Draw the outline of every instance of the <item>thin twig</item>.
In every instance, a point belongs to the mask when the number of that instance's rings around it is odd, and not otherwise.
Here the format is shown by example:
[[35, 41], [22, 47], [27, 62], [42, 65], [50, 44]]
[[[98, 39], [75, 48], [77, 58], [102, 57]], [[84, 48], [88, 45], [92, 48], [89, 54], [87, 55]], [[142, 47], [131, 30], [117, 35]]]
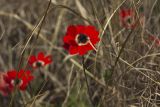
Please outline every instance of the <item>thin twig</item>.
[[85, 59], [83, 55], [82, 57], [82, 63], [84, 75], [85, 76], [85, 80], [86, 84], [89, 97], [89, 99], [92, 105], [92, 107], [94, 107], [94, 105], [92, 99], [90, 90], [89, 85], [87, 78], [87, 75], [85, 71], [86, 67], [85, 69]]

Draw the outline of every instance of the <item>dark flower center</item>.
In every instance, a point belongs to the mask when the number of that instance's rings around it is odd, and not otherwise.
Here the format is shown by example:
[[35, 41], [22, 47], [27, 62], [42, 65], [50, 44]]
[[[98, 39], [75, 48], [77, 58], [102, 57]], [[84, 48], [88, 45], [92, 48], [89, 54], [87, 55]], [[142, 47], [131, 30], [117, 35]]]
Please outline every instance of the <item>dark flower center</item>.
[[18, 85], [19, 84], [21, 80], [17, 79], [15, 79], [14, 82], [15, 85]]
[[80, 43], [84, 44], [88, 41], [88, 37], [84, 34], [79, 34], [77, 38], [77, 42]]
[[127, 21], [129, 23], [131, 23], [131, 18], [128, 18]]
[[39, 60], [33, 63], [33, 67], [41, 67], [45, 65], [45, 62], [43, 61]]
[[133, 22], [133, 18], [132, 17], [128, 17], [126, 20], [126, 21], [128, 24], [132, 24]]
[[22, 80], [21, 80], [17, 78], [17, 79], [11, 81], [11, 84], [14, 86], [21, 84]]
[[36, 64], [37, 67], [41, 67], [42, 65], [42, 63], [38, 61]]

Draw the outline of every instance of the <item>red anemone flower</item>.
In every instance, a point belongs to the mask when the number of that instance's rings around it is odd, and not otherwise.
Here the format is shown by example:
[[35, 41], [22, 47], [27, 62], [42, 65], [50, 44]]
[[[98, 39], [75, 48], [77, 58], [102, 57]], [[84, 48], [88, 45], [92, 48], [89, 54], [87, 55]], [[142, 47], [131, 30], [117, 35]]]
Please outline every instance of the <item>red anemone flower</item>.
[[4, 76], [4, 78], [5, 82], [9, 85], [9, 89], [11, 92], [14, 88], [15, 87], [16, 87], [21, 90], [25, 90], [27, 87], [30, 81], [33, 80], [34, 77], [32, 76], [30, 71], [26, 70], [28, 71], [21, 70], [19, 71], [13, 70], [10, 71], [9, 72], [8, 70], [7, 75]]
[[6, 73], [0, 72], [0, 92], [3, 96], [7, 96], [9, 92], [8, 88], [8, 84], [6, 82], [3, 77], [7, 74]]
[[44, 66], [51, 63], [52, 62], [51, 55], [45, 56], [43, 52], [39, 52], [37, 56], [37, 57], [33, 55], [29, 57], [29, 64], [34, 68], [36, 68]]
[[90, 50], [91, 50], [95, 49], [94, 45], [100, 40], [98, 36], [99, 34], [99, 33], [96, 29], [95, 27], [90, 25], [91, 26], [78, 25], [76, 26], [72, 25], [68, 27], [67, 32], [63, 39], [64, 43], [64, 48], [69, 51], [69, 53], [73, 55], [74, 54], [84, 55], [85, 54]]
[[120, 9], [119, 18], [120, 18], [120, 22], [121, 26], [122, 26], [128, 29], [132, 29], [136, 26], [135, 17], [135, 11], [134, 13], [133, 9]]

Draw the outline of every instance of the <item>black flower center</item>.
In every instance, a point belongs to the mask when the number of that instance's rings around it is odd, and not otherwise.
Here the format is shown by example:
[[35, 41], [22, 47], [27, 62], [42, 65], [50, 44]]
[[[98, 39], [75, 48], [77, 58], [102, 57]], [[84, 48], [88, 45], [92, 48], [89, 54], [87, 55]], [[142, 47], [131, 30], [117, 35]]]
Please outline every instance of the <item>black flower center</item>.
[[41, 67], [42, 65], [42, 63], [38, 61], [36, 64], [37, 67]]
[[45, 65], [45, 62], [43, 61], [39, 60], [33, 63], [33, 67], [41, 67]]
[[17, 79], [15, 79], [14, 82], [15, 85], [18, 85], [19, 84], [21, 80]]
[[84, 34], [79, 34], [77, 37], [77, 42], [80, 43], [84, 44], [88, 41], [88, 37]]
[[128, 24], [132, 24], [133, 22], [133, 18], [132, 17], [128, 17], [126, 20], [126, 21]]
[[21, 80], [17, 78], [17, 79], [11, 81], [11, 84], [14, 86], [21, 84], [22, 80]]
[[127, 20], [127, 23], [131, 23], [132, 21], [131, 17], [130, 19], [129, 17]]
[[127, 21], [129, 23], [131, 23], [131, 18], [128, 18]]

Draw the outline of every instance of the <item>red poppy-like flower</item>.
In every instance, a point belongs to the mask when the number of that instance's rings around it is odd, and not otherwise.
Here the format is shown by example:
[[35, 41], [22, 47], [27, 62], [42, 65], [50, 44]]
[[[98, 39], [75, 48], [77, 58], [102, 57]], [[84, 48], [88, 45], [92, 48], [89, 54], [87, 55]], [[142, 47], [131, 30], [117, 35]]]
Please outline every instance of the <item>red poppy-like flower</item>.
[[149, 35], [149, 39], [153, 42], [158, 46], [160, 46], [160, 39], [157, 37], [153, 35]]
[[136, 26], [135, 17], [135, 11], [134, 13], [133, 9], [120, 9], [119, 15], [120, 21], [121, 26], [122, 26], [128, 29], [132, 29]]
[[3, 96], [7, 96], [9, 92], [8, 88], [8, 84], [6, 82], [3, 77], [7, 74], [3, 72], [0, 72], [0, 92]]
[[41, 66], [46, 66], [46, 65], [51, 63], [52, 62], [51, 55], [45, 56], [43, 52], [39, 52], [37, 56], [37, 57], [33, 55], [29, 57], [29, 64], [34, 68], [43, 67]]
[[95, 45], [100, 40], [98, 36], [99, 34], [99, 33], [96, 29], [95, 27], [90, 25], [91, 26], [78, 25], [76, 26], [72, 25], [68, 27], [67, 32], [63, 39], [64, 43], [64, 48], [69, 51], [69, 53], [73, 55], [74, 54], [84, 55], [85, 54], [90, 50], [96, 49], [95, 48], [94, 44]]
[[14, 70], [8, 71], [6, 75], [4, 77], [5, 82], [9, 85], [9, 89], [11, 92], [14, 88], [15, 87], [16, 87], [21, 90], [25, 90], [27, 87], [30, 81], [33, 80], [34, 77], [32, 76], [30, 71], [26, 70], [28, 71], [24, 71], [23, 69], [19, 71]]

